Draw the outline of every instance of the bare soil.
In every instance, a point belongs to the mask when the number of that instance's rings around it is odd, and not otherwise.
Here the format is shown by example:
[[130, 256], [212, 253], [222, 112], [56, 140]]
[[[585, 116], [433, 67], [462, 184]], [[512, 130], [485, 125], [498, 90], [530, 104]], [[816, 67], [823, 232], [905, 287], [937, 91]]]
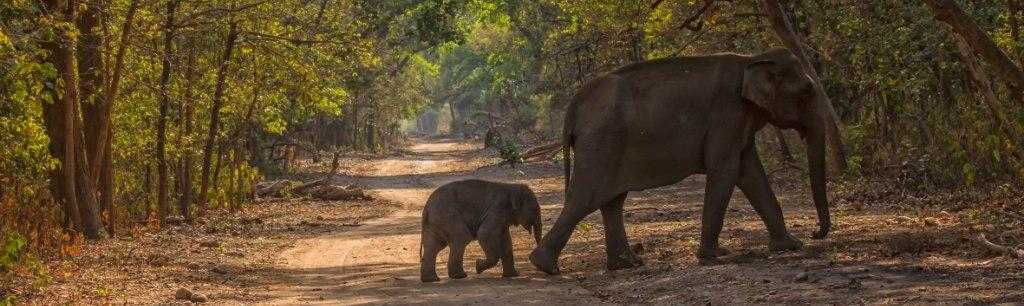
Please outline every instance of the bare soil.
[[[1024, 265], [1020, 260], [992, 254], [970, 239], [983, 232], [998, 243], [1011, 244], [1021, 242], [1020, 220], [1005, 219], [996, 227], [977, 207], [1020, 207], [1019, 192], [970, 198], [904, 192], [886, 183], [862, 183], [833, 186], [835, 232], [822, 241], [809, 238], [817, 223], [802, 173], [791, 169], [769, 169], [791, 231], [808, 245], [801, 252], [775, 253], [767, 251], [764, 226], [740, 192], [734, 195], [720, 243], [732, 253], [715, 265], [699, 265], [695, 258], [704, 185], [703, 176], [694, 176], [674, 185], [630, 194], [626, 205], [627, 230], [634, 248], [647, 262], [643, 268], [606, 272], [602, 227], [598, 213], [581, 222], [561, 259], [562, 276], [548, 276], [535, 270], [525, 259], [534, 245], [525, 230], [513, 230], [520, 278], [501, 278], [499, 269], [459, 280], [447, 280], [443, 258], [438, 265], [442, 282], [424, 285], [418, 281], [419, 218], [423, 203], [433, 188], [457, 179], [474, 178], [530, 184], [541, 200], [547, 228], [554, 222], [564, 198], [560, 163], [541, 162], [509, 167], [482, 167], [499, 161], [477, 143], [438, 139], [416, 141], [404, 152], [384, 157], [347, 157], [341, 181], [368, 189], [379, 201], [327, 202], [296, 200], [261, 202], [243, 211], [210, 218], [206, 223], [173, 227], [157, 233], [141, 233], [85, 247], [74, 261], [49, 262], [51, 284], [33, 287], [27, 280], [14, 286], [18, 298], [31, 304], [96, 303], [187, 303], [173, 298], [175, 290], [183, 287], [206, 295], [215, 304], [640, 304], [976, 304], [1024, 302]], [[482, 255], [477, 245], [471, 244], [466, 263]], [[202, 246], [204, 241], [220, 242], [215, 248]], [[309, 177], [323, 175], [310, 170]]]

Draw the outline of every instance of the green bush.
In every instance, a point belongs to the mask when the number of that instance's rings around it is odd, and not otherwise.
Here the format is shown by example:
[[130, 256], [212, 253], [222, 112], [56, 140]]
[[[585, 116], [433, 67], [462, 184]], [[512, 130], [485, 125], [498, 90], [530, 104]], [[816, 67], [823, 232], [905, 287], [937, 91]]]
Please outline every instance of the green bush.
[[4, 242], [0, 251], [0, 272], [6, 272], [13, 268], [26, 244], [26, 241], [23, 236], [15, 232], [8, 232], [3, 236], [5, 237]]

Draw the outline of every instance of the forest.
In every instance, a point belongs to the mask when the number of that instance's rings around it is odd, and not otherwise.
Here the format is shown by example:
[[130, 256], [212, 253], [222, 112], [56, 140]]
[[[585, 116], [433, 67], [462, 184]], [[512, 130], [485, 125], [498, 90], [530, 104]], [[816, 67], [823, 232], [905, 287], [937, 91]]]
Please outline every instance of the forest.
[[[341, 179], [369, 190], [382, 187], [354, 180], [366, 176], [404, 177], [385, 162], [379, 172], [352, 174], [375, 159], [404, 153], [428, 161], [441, 159], [439, 151], [413, 152], [416, 145], [442, 138], [485, 144], [478, 168], [447, 168], [443, 171], [507, 171], [512, 179], [537, 178], [536, 164], [559, 165], [566, 108], [584, 84], [617, 68], [650, 60], [721, 53], [757, 54], [779, 46], [790, 50], [831, 105], [842, 147], [832, 147], [829, 162], [829, 197], [836, 206], [898, 213], [956, 215], [958, 233], [974, 243], [973, 254], [1024, 258], [1024, 192], [1024, 1], [906, 0], [250, 0], [6, 0], [0, 8], [0, 305], [34, 301], [43, 304], [89, 301], [148, 303], [129, 299], [133, 289], [117, 289], [118, 278], [95, 278], [110, 285], [91, 288], [84, 265], [104, 260], [153, 262], [146, 254], [103, 255], [107, 248], [126, 248], [153, 235], [205, 235], [202, 230], [253, 213], [288, 215], [305, 200], [270, 209], [260, 189], [277, 180]], [[801, 134], [769, 125], [757, 133], [757, 144], [775, 185], [806, 185], [807, 159]], [[1022, 265], [1013, 260], [1000, 270], [1019, 280]], [[990, 301], [1024, 301], [1024, 297], [997, 294]], [[592, 292], [605, 292], [599, 280], [581, 285]], [[645, 298], [601, 300], [615, 302], [659, 302]], [[340, 208], [339, 214], [365, 213], [359, 208]], [[384, 193], [366, 203], [395, 200]], [[246, 295], [234, 301], [259, 302], [261, 298]], [[813, 303], [837, 300], [782, 300]], [[274, 224], [265, 214], [257, 223]], [[335, 229], [362, 228], [345, 223]], [[911, 223], [930, 224], [923, 216]]]

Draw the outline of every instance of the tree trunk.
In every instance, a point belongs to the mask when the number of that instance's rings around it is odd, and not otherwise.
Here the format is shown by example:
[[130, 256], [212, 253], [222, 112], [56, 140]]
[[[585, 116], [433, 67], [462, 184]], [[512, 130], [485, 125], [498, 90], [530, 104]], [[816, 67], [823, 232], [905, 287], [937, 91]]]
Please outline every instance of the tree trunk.
[[968, 46], [968, 50], [978, 54], [983, 58], [1007, 86], [1010, 91], [1018, 93], [1016, 99], [1020, 99], [1019, 94], [1024, 88], [1024, 73], [993, 41], [986, 32], [982, 29], [952, 0], [924, 0], [931, 9], [937, 19], [949, 25], [959, 38]]
[[937, 81], [938, 93], [940, 95], [940, 99], [944, 102], [946, 110], [951, 110], [955, 105], [955, 101], [949, 82], [946, 77], [939, 64], [943, 59], [940, 58], [939, 61], [931, 61], [931, 69]]
[[961, 37], [955, 37], [954, 39], [957, 44], [963, 64], [968, 71], [971, 79], [981, 93], [984, 102], [999, 129], [1004, 133], [1015, 149], [1011, 152], [1018, 161], [1024, 162], [1024, 156], [1020, 151], [1022, 140], [1021, 135], [1017, 127], [1012, 120], [1009, 119], [995, 94], [994, 89], [967, 41]]
[[220, 59], [213, 99], [213, 104], [210, 109], [210, 121], [206, 141], [205, 141], [200, 194], [200, 213], [203, 214], [207, 208], [208, 204], [208, 193], [211, 165], [216, 138], [218, 132], [220, 121], [220, 116], [219, 112], [223, 102], [223, 95], [227, 71], [238, 34], [237, 25], [236, 21], [232, 21], [229, 27], [229, 31], [224, 48], [223, 53]]
[[[1020, 0], [1007, 0], [1007, 4], [1009, 12], [1008, 25], [1010, 29], [1010, 36], [1012, 41], [1019, 42], [1021, 41], [1020, 30], [1020, 14], [1022, 10]], [[1016, 54], [1018, 65], [1024, 65], [1024, 48], [1018, 43], [1013, 51]]]
[[84, 168], [88, 168], [89, 173], [99, 173], [99, 167], [102, 161], [102, 153], [105, 140], [98, 137], [106, 133], [105, 127], [110, 118], [109, 114], [108, 101], [101, 96], [99, 90], [105, 84], [104, 65], [101, 50], [103, 43], [103, 35], [96, 32], [100, 22], [100, 15], [105, 8], [106, 1], [84, 1], [82, 13], [75, 22], [79, 40], [77, 51], [79, 82], [79, 98], [84, 123], [89, 124], [84, 131], [84, 141], [85, 151], [88, 158], [86, 163], [80, 164]]
[[[184, 220], [191, 220], [190, 206], [193, 201], [193, 190], [192, 179], [193, 155], [191, 150], [184, 150], [181, 157], [176, 178], [178, 182], [178, 187], [181, 193], [177, 204], [179, 212]], [[183, 131], [180, 135], [184, 138], [191, 139], [193, 131], [194, 93], [193, 89], [194, 83], [196, 77], [194, 65], [194, 52], [189, 51], [186, 62], [185, 85], [184, 99], [181, 112]], [[185, 143], [185, 141], [179, 141], [180, 145], [185, 148], [191, 147], [192, 143]]]
[[170, 207], [168, 193], [168, 169], [166, 153], [166, 138], [167, 120], [170, 104], [169, 86], [172, 67], [171, 66], [171, 60], [173, 49], [173, 42], [176, 25], [174, 19], [179, 0], [172, 0], [167, 2], [166, 13], [164, 28], [164, 39], [161, 74], [160, 81], [160, 99], [159, 112], [157, 120], [156, 150], [157, 170], [157, 204], [159, 211], [159, 216], [160, 220], [164, 220], [170, 215]]
[[780, 39], [784, 45], [796, 54], [804, 69], [811, 78], [816, 92], [824, 102], [824, 110], [831, 118], [834, 124], [827, 124], [830, 131], [826, 134], [830, 159], [837, 169], [842, 170], [846, 169], [845, 155], [839, 138], [841, 122], [832, 105], [831, 100], [825, 92], [819, 74], [815, 69], [805, 48], [805, 43], [802, 38], [797, 35], [787, 15], [778, 0], [759, 0], [768, 16], [774, 32]]
[[[54, 80], [54, 84], [63, 84], [59, 88], [55, 88], [51, 93], [53, 103], [43, 103], [42, 107], [44, 123], [50, 141], [49, 146], [50, 153], [60, 164], [50, 172], [50, 186], [51, 192], [56, 200], [63, 208], [66, 227], [81, 231], [83, 227], [76, 196], [75, 173], [74, 118], [74, 102], [77, 98], [78, 89], [74, 72], [75, 67], [74, 58], [74, 41], [67, 31], [59, 31], [52, 39], [42, 42], [42, 47], [48, 51], [45, 61], [51, 63], [59, 72], [59, 80]], [[62, 1], [56, 0], [46, 0], [43, 5], [51, 11], [53, 20], [72, 20], [74, 15], [72, 10], [66, 9], [63, 17], [59, 12]], [[74, 4], [68, 3], [68, 7]]]

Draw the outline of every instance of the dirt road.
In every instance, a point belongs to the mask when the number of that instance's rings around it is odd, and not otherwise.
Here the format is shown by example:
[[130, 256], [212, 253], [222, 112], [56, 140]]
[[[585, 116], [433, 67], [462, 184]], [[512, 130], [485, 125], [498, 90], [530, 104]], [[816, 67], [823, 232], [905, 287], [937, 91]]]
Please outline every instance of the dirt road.
[[[600, 300], [568, 278], [546, 276], [533, 269], [525, 259], [527, 253], [517, 250], [517, 265], [523, 276], [515, 278], [501, 278], [497, 270], [459, 280], [447, 280], [443, 262], [438, 265], [442, 283], [420, 284], [418, 255], [421, 211], [423, 204], [433, 189], [445, 183], [464, 178], [483, 177], [492, 172], [474, 170], [489, 161], [470, 157], [480, 147], [459, 142], [437, 141], [416, 143], [405, 154], [371, 161], [358, 169], [353, 182], [371, 191], [378, 197], [404, 204], [404, 208], [389, 216], [368, 222], [350, 231], [299, 242], [297, 247], [282, 253], [288, 269], [295, 272], [288, 286], [282, 286], [275, 295], [283, 297], [269, 303], [380, 304], [479, 304], [488, 305], [525, 304], [601, 304]], [[472, 257], [481, 254], [475, 242], [470, 248], [466, 262], [472, 262]], [[517, 233], [517, 245], [523, 245], [523, 233]]]

